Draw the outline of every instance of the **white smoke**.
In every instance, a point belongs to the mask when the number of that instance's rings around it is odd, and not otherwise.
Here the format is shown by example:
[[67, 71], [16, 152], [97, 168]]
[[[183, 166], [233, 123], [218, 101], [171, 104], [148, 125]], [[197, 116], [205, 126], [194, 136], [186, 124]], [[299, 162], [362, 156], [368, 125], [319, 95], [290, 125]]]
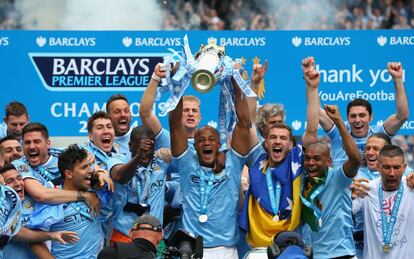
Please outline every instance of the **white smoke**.
[[161, 7], [156, 0], [15, 0], [15, 8], [20, 12], [22, 25], [24, 29], [41, 29], [64, 30], [160, 30], [162, 22], [162, 14]]
[[[330, 25], [337, 10], [337, 4], [338, 0], [301, 0], [297, 1], [275, 0], [267, 0], [268, 6], [270, 6], [271, 12], [277, 20], [277, 25], [278, 29], [289, 30], [294, 30], [303, 29], [307, 30], [311, 29], [333, 29], [331, 28], [324, 28], [323, 25]], [[320, 26], [322, 23], [322, 28]]]

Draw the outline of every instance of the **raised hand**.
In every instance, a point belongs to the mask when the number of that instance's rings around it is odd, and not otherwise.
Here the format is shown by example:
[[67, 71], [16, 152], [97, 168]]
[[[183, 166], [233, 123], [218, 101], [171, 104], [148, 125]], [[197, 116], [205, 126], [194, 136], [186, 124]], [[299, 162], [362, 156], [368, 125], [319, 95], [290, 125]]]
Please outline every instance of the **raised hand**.
[[359, 179], [354, 179], [353, 185], [352, 183], [350, 187], [350, 188], [352, 191], [352, 198], [354, 199], [358, 197], [362, 198], [366, 196], [368, 191], [370, 190], [368, 186], [365, 184], [369, 183], [369, 180], [365, 178], [357, 178]]
[[326, 113], [331, 120], [335, 122], [337, 122], [341, 120], [341, 115], [340, 115], [338, 107], [335, 105], [324, 105], [324, 109]]
[[308, 71], [313, 70], [314, 68], [314, 57], [310, 56], [311, 57], [307, 57], [302, 60], [302, 68], [304, 75], [306, 75]]
[[162, 63], [158, 63], [154, 69], [154, 74], [159, 77], [161, 78], [165, 78], [166, 76], [166, 65]]
[[252, 84], [259, 84], [264, 77], [268, 68], [268, 62], [269, 61], [265, 60], [264, 65], [260, 64], [254, 64], [252, 74], [250, 79], [251, 79]]
[[402, 65], [400, 62], [388, 62], [388, 71], [391, 76], [395, 79], [398, 78], [402, 78], [403, 74], [403, 70]]
[[314, 69], [314, 58], [312, 57], [308, 57], [302, 60], [302, 69], [304, 74], [304, 78], [306, 82], [306, 85], [313, 88], [318, 88], [320, 81], [320, 76], [319, 72]]

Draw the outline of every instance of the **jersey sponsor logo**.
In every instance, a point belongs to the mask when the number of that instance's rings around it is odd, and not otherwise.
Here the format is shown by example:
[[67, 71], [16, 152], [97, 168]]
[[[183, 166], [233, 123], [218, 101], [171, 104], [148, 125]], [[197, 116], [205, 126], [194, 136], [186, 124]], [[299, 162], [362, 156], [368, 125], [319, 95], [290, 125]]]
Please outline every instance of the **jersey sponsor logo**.
[[[223, 176], [219, 178], [216, 178], [213, 183], [213, 186], [221, 184], [226, 181], [229, 177], [226, 175]], [[196, 184], [199, 184], [200, 182], [200, 177], [197, 175], [192, 175], [191, 177], [191, 181]]]
[[157, 63], [162, 62], [163, 53], [114, 54], [98, 54], [84, 53], [72, 54], [73, 53], [62, 54], [29, 53], [33, 64], [45, 88], [51, 91], [118, 91], [122, 90], [131, 91], [141, 90], [142, 92], [149, 83], [154, 68]]

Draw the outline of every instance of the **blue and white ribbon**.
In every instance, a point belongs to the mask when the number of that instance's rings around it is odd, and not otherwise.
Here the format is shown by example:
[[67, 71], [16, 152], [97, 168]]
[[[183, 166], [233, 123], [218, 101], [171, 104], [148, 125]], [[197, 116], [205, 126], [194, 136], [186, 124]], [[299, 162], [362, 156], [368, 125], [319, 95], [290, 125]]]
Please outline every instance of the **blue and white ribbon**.
[[382, 181], [381, 181], [379, 185], [378, 193], [379, 195], [379, 204], [381, 211], [381, 224], [383, 243], [384, 246], [388, 246], [391, 244], [391, 240], [397, 220], [398, 213], [404, 190], [403, 184], [400, 184], [392, 210], [392, 211], [388, 221], [387, 216], [384, 210], [383, 202], [383, 198]]
[[[236, 121], [236, 116], [234, 102], [234, 92], [231, 81], [232, 76], [243, 92], [248, 97], [256, 97], [256, 94], [250, 89], [250, 82], [249, 78], [243, 79], [243, 70], [234, 68], [234, 63], [241, 63], [239, 59], [234, 61], [229, 57], [225, 55], [220, 61], [215, 71], [220, 71], [215, 74], [217, 84], [221, 86], [219, 110], [219, 125], [220, 139], [222, 143], [225, 143], [228, 134], [233, 131]], [[167, 56], [163, 59], [166, 66], [166, 78], [157, 92], [157, 100], [159, 100], [162, 94], [166, 92], [170, 92], [170, 95], [165, 103], [159, 104], [160, 114], [164, 115], [175, 108], [190, 83], [192, 74], [197, 70], [198, 61], [194, 59], [194, 57], [189, 46], [187, 34], [183, 40], [183, 48], [182, 55], [180, 59], [180, 67], [173, 77], [171, 79], [171, 69], [170, 64], [176, 62], [177, 52], [173, 52], [173, 55]]]

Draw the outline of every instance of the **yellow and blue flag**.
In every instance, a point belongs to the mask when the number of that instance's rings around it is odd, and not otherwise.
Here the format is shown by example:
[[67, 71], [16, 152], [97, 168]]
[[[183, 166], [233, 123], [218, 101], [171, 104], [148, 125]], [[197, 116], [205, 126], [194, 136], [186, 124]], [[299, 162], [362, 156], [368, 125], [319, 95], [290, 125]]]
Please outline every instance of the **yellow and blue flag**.
[[274, 216], [269, 196], [266, 179], [266, 168], [269, 162], [268, 153], [262, 153], [249, 170], [250, 186], [245, 198], [242, 210], [240, 214], [239, 221], [240, 228], [247, 232], [247, 241], [251, 247], [259, 247], [270, 246], [275, 235], [283, 231], [290, 231], [296, 229], [300, 222], [301, 204], [300, 199], [301, 173], [303, 158], [302, 145], [297, 145], [291, 149], [286, 158], [275, 168], [271, 170], [273, 186], [275, 186], [277, 180], [281, 185], [281, 192], [279, 206], [278, 220], [274, 220]]

